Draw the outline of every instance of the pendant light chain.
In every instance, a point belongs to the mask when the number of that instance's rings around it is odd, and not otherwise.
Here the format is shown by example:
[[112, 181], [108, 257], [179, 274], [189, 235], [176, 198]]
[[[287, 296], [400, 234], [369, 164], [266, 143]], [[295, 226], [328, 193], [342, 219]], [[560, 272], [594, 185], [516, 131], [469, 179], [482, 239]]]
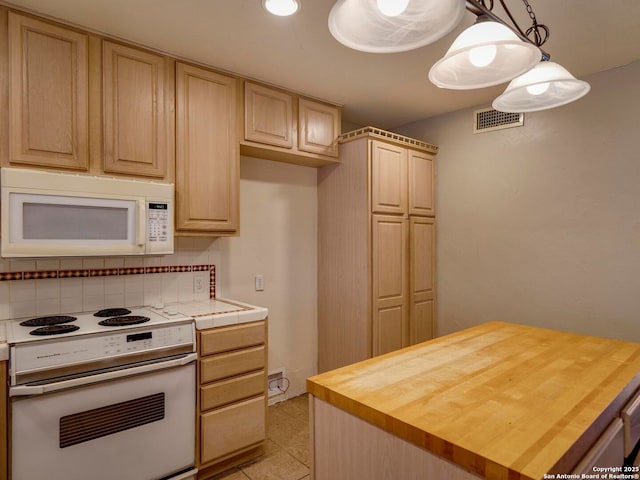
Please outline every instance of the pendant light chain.
[[[541, 47], [546, 42], [549, 37], [550, 32], [548, 27], [546, 25], [538, 23], [532, 7], [527, 0], [522, 0], [526, 8], [527, 13], [532, 21], [532, 26], [527, 29], [524, 33], [517, 23], [503, 0], [499, 0], [503, 7], [503, 8], [520, 34], [530, 39], [537, 47]], [[530, 37], [533, 33], [533, 38]]]

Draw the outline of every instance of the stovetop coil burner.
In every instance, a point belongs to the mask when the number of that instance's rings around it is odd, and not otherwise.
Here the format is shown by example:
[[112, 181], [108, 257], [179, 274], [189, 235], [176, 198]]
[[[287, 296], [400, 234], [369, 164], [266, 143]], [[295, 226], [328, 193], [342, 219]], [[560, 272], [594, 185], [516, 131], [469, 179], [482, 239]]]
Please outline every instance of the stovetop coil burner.
[[77, 330], [80, 328], [76, 325], [64, 324], [54, 324], [52, 325], [48, 325], [37, 328], [29, 332], [30, 335], [41, 336], [55, 335], [60, 334], [72, 332]]
[[93, 314], [94, 316], [103, 318], [106, 317], [117, 317], [131, 314], [131, 310], [124, 308], [108, 308], [99, 311]]
[[141, 324], [150, 321], [149, 317], [133, 315], [126, 316], [121, 316], [109, 318], [99, 321], [99, 325], [112, 327], [133, 325], [137, 324]]
[[77, 320], [77, 317], [61, 315], [57, 315], [53, 316], [47, 316], [34, 318], [30, 319], [20, 322], [20, 326], [35, 327], [50, 326], [68, 323]]

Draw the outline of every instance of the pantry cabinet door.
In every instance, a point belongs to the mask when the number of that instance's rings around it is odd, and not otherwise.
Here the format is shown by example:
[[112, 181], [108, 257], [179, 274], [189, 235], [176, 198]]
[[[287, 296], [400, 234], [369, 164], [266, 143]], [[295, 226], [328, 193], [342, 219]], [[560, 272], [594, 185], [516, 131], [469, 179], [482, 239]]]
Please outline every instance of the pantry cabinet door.
[[197, 233], [236, 232], [239, 226], [239, 160], [236, 127], [236, 79], [194, 66], [177, 63], [176, 96], [177, 105], [176, 118], [176, 192], [177, 230]]
[[407, 282], [408, 274], [407, 270], [408, 260], [408, 221], [401, 216], [379, 215], [373, 215], [372, 222], [372, 290], [373, 312], [372, 325], [372, 352], [374, 356], [398, 349], [408, 345], [409, 335]]
[[405, 214], [407, 210], [407, 149], [380, 141], [373, 140], [370, 147], [371, 175], [371, 208], [373, 213]]
[[430, 216], [435, 216], [434, 179], [434, 157], [426, 153], [410, 150], [408, 154], [409, 172], [408, 182], [409, 210], [409, 215]]
[[164, 178], [167, 172], [167, 138], [165, 102], [165, 58], [159, 55], [107, 41], [103, 41], [104, 160], [103, 168], [105, 172]]
[[9, 11], [10, 115], [9, 129], [10, 163], [15, 164], [79, 170], [89, 170], [88, 118], [88, 36], [70, 29], [63, 28]]
[[410, 343], [414, 344], [434, 338], [435, 308], [435, 220], [431, 218], [411, 217], [409, 235], [410, 250], [409, 273], [410, 277], [409, 284], [409, 307]]

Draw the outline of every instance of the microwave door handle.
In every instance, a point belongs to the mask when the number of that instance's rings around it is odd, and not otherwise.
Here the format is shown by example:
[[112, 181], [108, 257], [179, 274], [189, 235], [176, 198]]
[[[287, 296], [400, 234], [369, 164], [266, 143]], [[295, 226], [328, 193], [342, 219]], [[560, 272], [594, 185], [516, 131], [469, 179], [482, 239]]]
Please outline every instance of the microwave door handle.
[[146, 208], [146, 202], [143, 198], [142, 200], [138, 200], [137, 205], [138, 207], [137, 218], [136, 243], [139, 246], [144, 246], [145, 242]]
[[186, 365], [193, 362], [197, 359], [197, 353], [191, 353], [179, 358], [133, 367], [127, 367], [113, 371], [91, 375], [39, 385], [20, 385], [9, 388], [9, 397], [21, 396], [40, 395], [52, 392], [80, 386], [87, 385], [129, 376], [156, 371], [164, 369]]

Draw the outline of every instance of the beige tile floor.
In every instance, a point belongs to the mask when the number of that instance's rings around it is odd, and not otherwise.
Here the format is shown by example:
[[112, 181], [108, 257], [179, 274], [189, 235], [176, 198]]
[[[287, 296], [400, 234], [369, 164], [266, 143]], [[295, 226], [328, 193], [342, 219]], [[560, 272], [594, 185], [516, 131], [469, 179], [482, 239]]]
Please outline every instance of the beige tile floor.
[[217, 480], [309, 480], [309, 429], [308, 400], [307, 395], [302, 395], [268, 407], [267, 418], [267, 441], [264, 455], [253, 461], [213, 477]]

